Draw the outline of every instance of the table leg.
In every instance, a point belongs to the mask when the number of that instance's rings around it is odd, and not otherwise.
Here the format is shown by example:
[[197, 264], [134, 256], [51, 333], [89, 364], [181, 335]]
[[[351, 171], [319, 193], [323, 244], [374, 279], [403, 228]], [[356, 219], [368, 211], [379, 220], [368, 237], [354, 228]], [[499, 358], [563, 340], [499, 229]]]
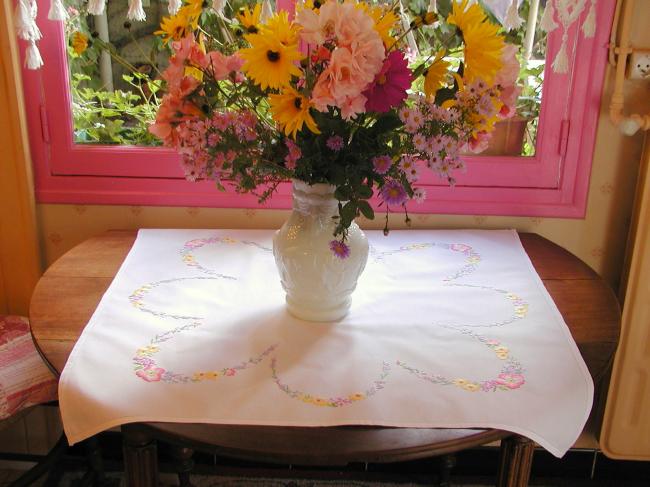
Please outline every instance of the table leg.
[[527, 487], [531, 471], [534, 449], [534, 442], [527, 438], [518, 435], [514, 435], [505, 439], [501, 440], [501, 453], [499, 469], [497, 479], [497, 487]]
[[155, 440], [141, 427], [143, 426], [136, 424], [122, 425], [123, 443], [123, 452], [126, 482], [127, 487], [158, 487], [158, 476], [157, 445]]
[[171, 449], [172, 455], [175, 461], [175, 468], [178, 474], [179, 482], [179, 487], [194, 487], [190, 480], [190, 475], [194, 467], [194, 462], [192, 458], [194, 450], [189, 448], [177, 446], [172, 446]]
[[439, 483], [439, 487], [450, 487], [451, 485], [450, 481], [451, 473], [452, 469], [456, 466], [456, 458], [454, 454], [448, 454], [440, 457], [440, 463], [439, 472], [440, 476]]

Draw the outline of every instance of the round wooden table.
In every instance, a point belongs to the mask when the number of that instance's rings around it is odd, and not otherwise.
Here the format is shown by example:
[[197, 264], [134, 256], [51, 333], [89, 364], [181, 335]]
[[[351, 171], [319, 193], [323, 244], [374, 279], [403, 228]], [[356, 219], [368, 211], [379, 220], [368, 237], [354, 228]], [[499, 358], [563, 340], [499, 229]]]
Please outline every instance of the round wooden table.
[[[177, 451], [181, 462], [188, 466], [192, 448], [244, 459], [303, 465], [342, 465], [352, 462], [391, 462], [443, 455], [501, 440], [501, 460], [497, 483], [501, 486], [527, 486], [534, 445], [530, 440], [499, 430], [433, 429], [369, 427], [337, 427], [315, 428], [159, 423], [124, 425], [125, 465], [129, 486], [157, 486], [156, 438], [183, 446]], [[49, 268], [38, 283], [31, 300], [30, 319], [35, 342], [43, 355], [56, 371], [61, 372], [74, 345], [137, 237], [135, 231], [111, 231], [86, 241], [69, 251]], [[520, 234], [524, 247], [546, 287], [567, 323], [597, 387], [607, 372], [617, 344], [620, 324], [620, 311], [617, 299], [608, 285], [582, 261], [557, 245], [535, 234]]]

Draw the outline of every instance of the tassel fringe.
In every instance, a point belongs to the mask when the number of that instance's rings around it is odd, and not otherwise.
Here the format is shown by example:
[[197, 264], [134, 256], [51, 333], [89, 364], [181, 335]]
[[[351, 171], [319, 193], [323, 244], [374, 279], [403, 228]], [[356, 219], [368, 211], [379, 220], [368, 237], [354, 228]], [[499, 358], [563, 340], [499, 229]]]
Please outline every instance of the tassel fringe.
[[35, 21], [37, 14], [37, 6], [35, 0], [30, 3], [29, 0], [18, 0], [18, 3], [16, 7], [14, 18], [15, 27], [18, 37], [24, 40], [39, 40], [42, 36], [40, 31]]
[[553, 6], [553, 0], [548, 0], [544, 13], [542, 17], [540, 26], [545, 32], [549, 33], [556, 29], [558, 26], [554, 19], [555, 13]]
[[26, 50], [25, 61], [26, 67], [31, 70], [35, 70], [43, 66], [43, 60], [38, 49], [37, 45], [35, 40], [32, 40]]
[[88, 0], [87, 13], [98, 16], [103, 14], [105, 10], [105, 0]]
[[129, 0], [129, 8], [127, 14], [127, 19], [134, 21], [142, 21], [146, 20], [146, 15], [143, 8], [142, 4], [142, 0]]
[[585, 20], [582, 26], [582, 30], [585, 38], [592, 38], [595, 36], [596, 24], [596, 15], [595, 0], [592, 0], [589, 11]]
[[170, 15], [175, 15], [178, 11], [182, 5], [182, 1], [180, 0], [169, 0], [168, 7], [168, 11]]
[[270, 0], [264, 0], [262, 4], [261, 12], [260, 17], [260, 22], [265, 23], [269, 18], [273, 16], [273, 10], [269, 1]]
[[437, 0], [430, 0], [429, 3], [429, 5], [427, 11], [430, 12], [437, 13]]
[[568, 37], [566, 31], [563, 36], [561, 46], [558, 52], [552, 65], [553, 71], [557, 73], [564, 74], [568, 72], [568, 61], [567, 48], [566, 46]]
[[50, 9], [48, 13], [48, 19], [56, 21], [64, 21], [68, 18], [67, 12], [61, 0], [51, 0]]
[[519, 27], [523, 24], [523, 19], [519, 16], [518, 7], [518, 0], [512, 0], [511, 4], [507, 11], [506, 17], [504, 22], [504, 26], [507, 30], [511, 30], [515, 29]]

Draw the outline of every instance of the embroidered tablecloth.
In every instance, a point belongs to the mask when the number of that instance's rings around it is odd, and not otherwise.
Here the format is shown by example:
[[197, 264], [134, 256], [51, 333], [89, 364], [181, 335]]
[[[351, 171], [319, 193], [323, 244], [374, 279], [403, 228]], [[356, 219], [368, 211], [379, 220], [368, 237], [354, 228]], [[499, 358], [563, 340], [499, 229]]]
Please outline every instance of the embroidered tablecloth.
[[514, 231], [394, 231], [387, 237], [376, 231], [367, 232], [371, 247], [369, 261], [356, 289], [350, 314], [338, 323], [308, 323], [288, 316], [272, 253], [272, 230], [140, 230], [135, 243], [74, 348], [61, 377], [59, 396], [65, 431], [71, 444], [121, 423], [154, 421], [291, 426], [376, 425], [409, 427], [498, 428], [525, 435], [560, 457], [579, 436], [591, 409], [593, 390], [592, 380], [563, 319], [540, 280]]

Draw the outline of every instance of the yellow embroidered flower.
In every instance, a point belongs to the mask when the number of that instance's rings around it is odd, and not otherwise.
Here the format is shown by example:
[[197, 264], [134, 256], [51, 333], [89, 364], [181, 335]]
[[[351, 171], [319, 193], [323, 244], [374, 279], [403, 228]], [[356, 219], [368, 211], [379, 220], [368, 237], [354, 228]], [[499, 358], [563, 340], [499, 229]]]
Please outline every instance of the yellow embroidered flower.
[[178, 41], [185, 37], [193, 31], [190, 18], [188, 17], [186, 12], [181, 8], [176, 15], [169, 17], [163, 17], [160, 26], [160, 30], [154, 32], [154, 34], [163, 37], [164, 44], [167, 44], [171, 41]]
[[468, 382], [466, 379], [458, 378], [454, 380], [453, 379], [452, 383], [457, 386], [463, 387], [464, 385], [468, 383]]
[[499, 26], [488, 21], [487, 16], [478, 3], [473, 4], [467, 9], [468, 0], [463, 0], [460, 5], [454, 0], [452, 12], [447, 19], [448, 23], [455, 25], [461, 30], [464, 46], [464, 76], [467, 82], [479, 78], [491, 84], [495, 75], [502, 67], [501, 55], [505, 45], [503, 36], [499, 35]]
[[356, 393], [349, 396], [348, 397], [349, 400], [354, 402], [358, 401], [363, 400], [365, 396], [361, 393]]
[[203, 374], [205, 379], [214, 381], [215, 380], [219, 377], [219, 373], [215, 371], [208, 371], [210, 372], [206, 372]]
[[259, 32], [259, 28], [261, 12], [261, 4], [257, 3], [252, 10], [249, 8], [244, 7], [240, 8], [237, 17], [240, 23], [246, 32], [250, 34], [255, 34]]
[[476, 383], [472, 382], [467, 382], [461, 386], [463, 389], [471, 392], [475, 392], [479, 390], [480, 390], [480, 385]]
[[273, 118], [280, 126], [284, 131], [285, 135], [290, 135], [295, 139], [298, 131], [302, 130], [304, 124], [306, 124], [310, 131], [316, 134], [321, 134], [317, 126], [309, 111], [311, 106], [309, 100], [300, 94], [292, 88], [288, 87], [280, 94], [273, 94], [269, 95], [270, 107]]
[[425, 94], [428, 100], [434, 98], [438, 90], [444, 86], [446, 78], [450, 64], [443, 59], [445, 52], [441, 49], [437, 54], [433, 62], [425, 72], [424, 74], [425, 78], [424, 87]]
[[324, 399], [320, 398], [314, 398], [314, 402], [313, 403], [317, 406], [326, 406], [328, 405], [328, 401]]
[[299, 76], [301, 71], [294, 62], [301, 60], [304, 56], [298, 51], [297, 44], [286, 46], [275, 36], [262, 34], [249, 34], [245, 36], [252, 47], [239, 50], [238, 54], [245, 61], [242, 68], [246, 75], [250, 78], [264, 90], [268, 88], [278, 89], [289, 84], [292, 76]]
[[88, 47], [88, 37], [84, 34], [82, 32], [76, 31], [73, 35], [71, 40], [71, 44], [74, 52], [78, 55], [80, 55], [84, 53]]

